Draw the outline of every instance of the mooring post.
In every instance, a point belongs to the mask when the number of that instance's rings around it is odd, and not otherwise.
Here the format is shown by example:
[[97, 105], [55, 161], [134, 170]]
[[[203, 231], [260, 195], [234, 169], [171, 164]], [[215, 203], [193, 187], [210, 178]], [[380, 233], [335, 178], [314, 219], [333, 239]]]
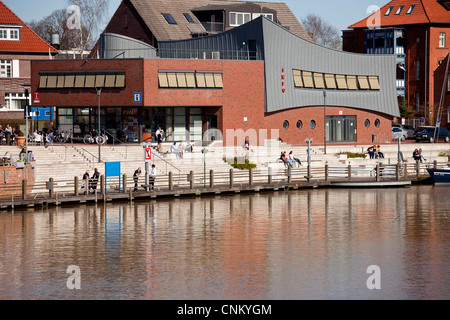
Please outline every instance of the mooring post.
[[270, 167], [268, 167], [268, 183], [269, 185], [272, 184], [272, 168]]
[[434, 169], [437, 169], [437, 160], [435, 160], [434, 159], [433, 164]]
[[327, 164], [325, 164], [325, 181], [328, 181], [329, 173], [329, 165]]
[[173, 190], [173, 173], [171, 172], [169, 172], [168, 179], [169, 179], [168, 184], [169, 182], [169, 190]]
[[48, 186], [49, 190], [49, 197], [50, 199], [53, 198], [54, 190], [53, 191], [54, 185], [54, 180], [53, 178], [49, 178]]
[[348, 170], [347, 168], [348, 172], [348, 180], [350, 181], [352, 178], [352, 168], [350, 164], [348, 166]]
[[22, 199], [25, 200], [26, 200], [27, 196], [26, 197], [27, 189], [27, 181], [28, 180], [24, 179], [22, 181]]
[[75, 176], [74, 179], [74, 195], [77, 197], [79, 194], [79, 180], [78, 176]]
[[104, 200], [106, 200], [105, 195], [105, 177], [106, 176], [102, 175], [100, 177], [100, 189], [101, 195], [102, 195]]
[[123, 178], [121, 179], [123, 179], [122, 183], [123, 183], [122, 187], [123, 191], [122, 191], [125, 195], [127, 192], [127, 175], [125, 174], [123, 174]]
[[378, 163], [376, 166], [376, 181], [379, 182], [380, 180], [380, 166]]
[[84, 180], [85, 188], [85, 195], [88, 195], [89, 191], [89, 179], [87, 176]]
[[418, 161], [416, 161], [416, 177], [418, 181], [420, 177], [420, 162]]
[[210, 171], [210, 188], [214, 188], [214, 171], [212, 168]]
[[292, 174], [291, 167], [289, 164], [287, 171], [287, 179], [289, 185], [291, 182], [291, 176]]
[[399, 161], [396, 165], [396, 180], [399, 181], [400, 179], [400, 163]]
[[249, 185], [252, 186], [253, 184], [253, 169], [251, 168], [249, 168]]
[[194, 171], [191, 170], [189, 174], [189, 177], [190, 189], [193, 189], [194, 187]]
[[407, 178], [408, 174], [408, 166], [405, 162], [404, 167], [404, 177]]
[[233, 188], [234, 178], [234, 176], [233, 169], [230, 169], [229, 174], [229, 180], [230, 188]]

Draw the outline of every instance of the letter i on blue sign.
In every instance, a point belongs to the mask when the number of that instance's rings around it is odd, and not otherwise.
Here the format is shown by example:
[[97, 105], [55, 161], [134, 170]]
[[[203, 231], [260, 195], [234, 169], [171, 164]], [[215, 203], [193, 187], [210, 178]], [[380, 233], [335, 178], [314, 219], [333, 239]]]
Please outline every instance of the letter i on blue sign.
[[133, 95], [133, 102], [136, 103], [141, 103], [142, 101], [142, 97], [141, 92], [134, 92]]

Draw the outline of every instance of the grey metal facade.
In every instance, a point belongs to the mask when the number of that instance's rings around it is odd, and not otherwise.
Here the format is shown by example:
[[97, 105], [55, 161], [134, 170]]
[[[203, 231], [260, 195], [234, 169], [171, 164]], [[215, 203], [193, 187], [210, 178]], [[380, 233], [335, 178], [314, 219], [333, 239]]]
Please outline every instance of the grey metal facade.
[[[265, 112], [275, 112], [295, 108], [314, 106], [322, 106], [324, 102], [323, 89], [298, 88], [294, 87], [293, 69], [332, 74], [379, 76], [380, 90], [326, 90], [326, 105], [355, 108], [387, 114], [393, 116], [399, 116], [399, 112], [396, 92], [395, 55], [363, 55], [334, 50], [320, 46], [299, 37], [264, 17], [260, 17], [241, 26], [220, 34], [201, 38], [178, 41], [159, 42], [160, 58], [195, 59], [205, 59], [204, 52], [221, 52], [214, 57], [219, 59], [264, 60], [265, 64], [265, 75], [266, 99]], [[281, 78], [284, 70], [285, 79]]]
[[99, 54], [101, 59], [122, 59], [145, 58], [151, 59], [157, 57], [156, 50], [155, 48], [141, 41], [132, 38], [117, 34], [111, 33], [103, 33], [100, 37], [100, 45]]

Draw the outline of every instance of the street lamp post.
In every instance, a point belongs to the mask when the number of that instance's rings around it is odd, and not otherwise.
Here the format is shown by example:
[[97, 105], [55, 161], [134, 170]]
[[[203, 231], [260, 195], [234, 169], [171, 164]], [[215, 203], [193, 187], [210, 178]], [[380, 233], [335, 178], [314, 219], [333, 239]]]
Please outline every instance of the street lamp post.
[[310, 139], [306, 139], [305, 142], [306, 142], [308, 147], [307, 148], [307, 164], [308, 162], [307, 171], [307, 176], [304, 177], [307, 179], [308, 183], [312, 177], [311, 174], [311, 152], [310, 147], [313, 140], [312, 138]]
[[327, 154], [326, 143], [326, 90], [323, 90], [324, 104], [324, 154]]
[[[98, 101], [98, 137], [100, 137], [101, 133], [101, 121], [100, 104], [101, 88], [99, 88], [97, 89]], [[101, 148], [100, 139], [97, 139], [98, 147], [98, 161], [100, 164], [101, 160]]]

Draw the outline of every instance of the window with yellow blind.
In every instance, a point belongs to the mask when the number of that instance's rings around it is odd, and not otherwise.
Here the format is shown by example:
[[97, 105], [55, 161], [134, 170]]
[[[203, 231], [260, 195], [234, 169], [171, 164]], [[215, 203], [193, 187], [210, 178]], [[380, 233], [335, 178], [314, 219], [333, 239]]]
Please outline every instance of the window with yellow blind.
[[303, 81], [304, 87], [309, 88], [314, 88], [313, 78], [312, 76], [312, 72], [307, 71], [303, 71], [302, 74]]
[[159, 88], [191, 88], [204, 89], [214, 88], [223, 89], [223, 75], [221, 72], [195, 71], [159, 71], [158, 74]]
[[315, 88], [320, 89], [326, 88], [325, 87], [325, 85], [323, 75], [322, 73], [316, 73], [315, 71], [314, 76], [314, 80]]

